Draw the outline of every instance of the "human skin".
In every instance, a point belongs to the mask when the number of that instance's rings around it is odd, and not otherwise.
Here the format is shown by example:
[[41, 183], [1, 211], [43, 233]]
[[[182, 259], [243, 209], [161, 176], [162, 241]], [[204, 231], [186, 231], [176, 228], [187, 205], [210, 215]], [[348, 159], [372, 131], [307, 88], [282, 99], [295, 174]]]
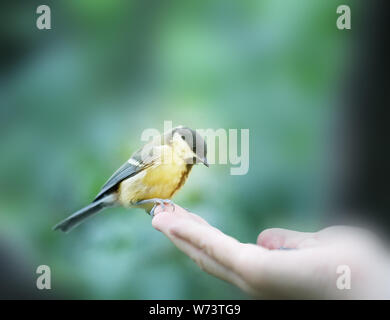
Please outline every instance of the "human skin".
[[[374, 235], [366, 230], [344, 226], [330, 227], [314, 233], [299, 232], [285, 229], [268, 229], [260, 233], [255, 244], [241, 242], [223, 233], [200, 217], [176, 205], [168, 205], [163, 208], [159, 206], [152, 221], [152, 226], [167, 236], [173, 244], [191, 258], [203, 270], [208, 273], [233, 284], [255, 298], [310, 299], [390, 299], [390, 266], [388, 252]], [[350, 288], [345, 288], [346, 267], [350, 272]], [[340, 290], [340, 281], [344, 289]]]

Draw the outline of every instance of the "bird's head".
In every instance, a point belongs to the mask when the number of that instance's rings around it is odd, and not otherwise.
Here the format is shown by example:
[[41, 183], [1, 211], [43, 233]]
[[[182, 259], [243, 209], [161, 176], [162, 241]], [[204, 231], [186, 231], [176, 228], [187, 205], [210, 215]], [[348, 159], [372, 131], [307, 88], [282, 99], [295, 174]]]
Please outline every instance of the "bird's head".
[[180, 126], [173, 129], [165, 135], [165, 139], [167, 144], [173, 146], [175, 150], [175, 152], [179, 153], [180, 157], [184, 159], [187, 163], [192, 164], [202, 163], [208, 167], [209, 165], [206, 158], [207, 152], [207, 146], [205, 141], [200, 134], [193, 130], [187, 127]]

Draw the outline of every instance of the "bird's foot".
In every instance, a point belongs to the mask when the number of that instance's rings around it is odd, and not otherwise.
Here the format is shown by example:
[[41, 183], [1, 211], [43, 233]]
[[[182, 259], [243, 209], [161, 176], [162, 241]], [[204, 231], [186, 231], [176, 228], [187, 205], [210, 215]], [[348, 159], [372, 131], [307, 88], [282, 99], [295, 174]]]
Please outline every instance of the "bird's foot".
[[154, 205], [149, 213], [153, 219], [154, 215], [154, 213], [157, 206], [157, 205], [161, 205], [164, 210], [165, 208], [165, 204], [168, 204], [172, 206], [173, 207], [173, 211], [175, 210], [175, 206], [172, 200], [168, 199], [155, 198], [149, 199], [139, 201], [134, 205], [140, 205], [148, 203], [154, 203]]

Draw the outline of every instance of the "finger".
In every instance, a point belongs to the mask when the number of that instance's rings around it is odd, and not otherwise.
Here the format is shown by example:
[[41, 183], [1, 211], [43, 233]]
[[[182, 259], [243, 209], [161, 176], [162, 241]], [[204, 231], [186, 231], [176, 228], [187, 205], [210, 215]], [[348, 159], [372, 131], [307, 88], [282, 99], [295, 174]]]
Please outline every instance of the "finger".
[[297, 289], [302, 292], [319, 287], [316, 281], [314, 288], [307, 285], [310, 275], [319, 269], [317, 263], [312, 263], [321, 259], [313, 258], [317, 253], [312, 250], [281, 251], [277, 250], [270, 251], [255, 245], [243, 244], [208, 225], [204, 225], [192, 219], [187, 215], [180, 216], [173, 213], [166, 213], [157, 215], [153, 220], [154, 227], [159, 226], [160, 230], [182, 251], [195, 261], [203, 270], [224, 280], [231, 282], [250, 294], [272, 297], [272, 295], [282, 295], [288, 290], [293, 290]]
[[174, 238], [173, 242], [178, 248], [186, 254], [204, 271], [223, 280], [227, 281], [239, 287], [243, 290], [251, 294], [250, 288], [244, 280], [238, 274], [218, 263], [214, 259], [207, 255], [204, 251], [199, 249], [186, 241], [179, 238]]
[[301, 232], [294, 231], [286, 229], [276, 228], [268, 229], [260, 233], [257, 239], [257, 244], [263, 247], [271, 250], [275, 249], [284, 248], [300, 248], [309, 247], [313, 246], [318, 245], [319, 242], [317, 237], [317, 233]]
[[[235, 256], [236, 258], [242, 245], [235, 239], [224, 234], [217, 229], [210, 226], [207, 222], [203, 223], [204, 219], [197, 219], [195, 215], [191, 215], [187, 212], [184, 212], [179, 210], [179, 212], [167, 213], [159, 213], [152, 221], [152, 226], [162, 232], [176, 244], [177, 239], [179, 239], [186, 242], [195, 248], [202, 251], [213, 259], [218, 263], [228, 268], [234, 268]], [[190, 252], [184, 251], [186, 253]]]
[[191, 219], [199, 223], [205, 224], [208, 225], [208, 224], [204, 219], [199, 216], [194, 214], [179, 206], [175, 204], [171, 205], [165, 205], [164, 207], [160, 205], [157, 206], [155, 210], [154, 217], [155, 217], [161, 213], [169, 213], [174, 215], [177, 217]]
[[190, 224], [180, 223], [172, 227], [170, 231], [173, 236], [187, 242], [196, 248], [202, 251], [207, 255], [218, 263], [229, 269], [235, 270], [236, 266], [236, 258], [240, 253], [242, 246], [242, 244], [235, 239], [222, 233], [218, 230], [210, 226], [205, 226], [201, 224]]
[[180, 216], [175, 216], [175, 214], [163, 213], [154, 218], [152, 222], [154, 227], [163, 232], [177, 247], [191, 258], [200, 268], [206, 272], [236, 285], [250, 294], [252, 289], [242, 277], [239, 265], [241, 251], [241, 247], [247, 246], [240, 243], [236, 240], [224, 234], [219, 230], [207, 224], [200, 223], [187, 215]]
[[[193, 226], [188, 231], [179, 224], [170, 230], [173, 242], [187, 254], [205, 271], [231, 282], [250, 294], [270, 297], [274, 294], [281, 296], [287, 290], [296, 288], [301, 292], [307, 290], [311, 291], [319, 286], [316, 281], [314, 288], [305, 283], [318, 268], [318, 264], [314, 263], [317, 259], [312, 257], [316, 256], [316, 252], [309, 249], [305, 250], [283, 251], [276, 250], [270, 251], [255, 245], [243, 244], [228, 236], [215, 232], [212, 227], [206, 227], [201, 225]], [[186, 247], [180, 247], [181, 240], [186, 243]]]

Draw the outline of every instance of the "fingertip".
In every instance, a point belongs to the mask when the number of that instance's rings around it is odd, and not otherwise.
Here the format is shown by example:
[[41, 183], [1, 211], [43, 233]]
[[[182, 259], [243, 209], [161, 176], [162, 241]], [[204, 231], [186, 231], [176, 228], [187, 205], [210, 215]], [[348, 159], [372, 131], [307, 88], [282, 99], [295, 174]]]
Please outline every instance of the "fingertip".
[[256, 243], [261, 246], [265, 246], [264, 245], [270, 237], [272, 232], [272, 229], [268, 229], [264, 230], [258, 235]]
[[164, 206], [158, 204], [154, 210], [154, 212], [152, 220], [152, 226], [156, 229], [160, 231], [165, 219], [166, 218], [161, 218], [161, 216], [165, 216], [170, 213], [168, 207]]
[[153, 228], [166, 234], [166, 235], [170, 234], [173, 235], [178, 232], [178, 227], [180, 224], [179, 230], [182, 227], [190, 226], [193, 223], [205, 225], [209, 224], [204, 220], [198, 216], [189, 212], [185, 209], [177, 205], [173, 206], [167, 206], [163, 207], [159, 205], [155, 208], [154, 215], [152, 220], [152, 224]]
[[158, 220], [157, 221], [157, 216], [154, 216], [152, 220], [152, 227], [156, 229], [157, 231], [161, 231]]
[[165, 220], [164, 216], [166, 216], [166, 214], [160, 210], [160, 212], [155, 212], [155, 213], [152, 220], [152, 226], [159, 231], [162, 231], [162, 229], [164, 226], [164, 220]]
[[163, 232], [167, 234], [168, 233], [170, 229], [174, 224], [178, 217], [174, 217], [172, 213], [171, 212], [163, 211], [158, 212], [160, 213], [155, 213], [155, 214], [152, 220], [152, 226], [159, 231]]
[[257, 244], [260, 246], [270, 249], [275, 249], [279, 248], [283, 245], [284, 239], [285, 238], [281, 236], [281, 230], [284, 230], [282, 229], [277, 228], [273, 228], [271, 229], [267, 229], [261, 232], [257, 238]]
[[286, 229], [278, 228], [274, 228], [272, 229], [267, 229], [260, 233], [257, 240], [257, 244], [261, 246], [272, 250], [274, 249], [278, 249], [282, 247], [290, 248], [307, 247], [313, 246], [318, 244], [315, 233], [307, 232], [300, 232]]

